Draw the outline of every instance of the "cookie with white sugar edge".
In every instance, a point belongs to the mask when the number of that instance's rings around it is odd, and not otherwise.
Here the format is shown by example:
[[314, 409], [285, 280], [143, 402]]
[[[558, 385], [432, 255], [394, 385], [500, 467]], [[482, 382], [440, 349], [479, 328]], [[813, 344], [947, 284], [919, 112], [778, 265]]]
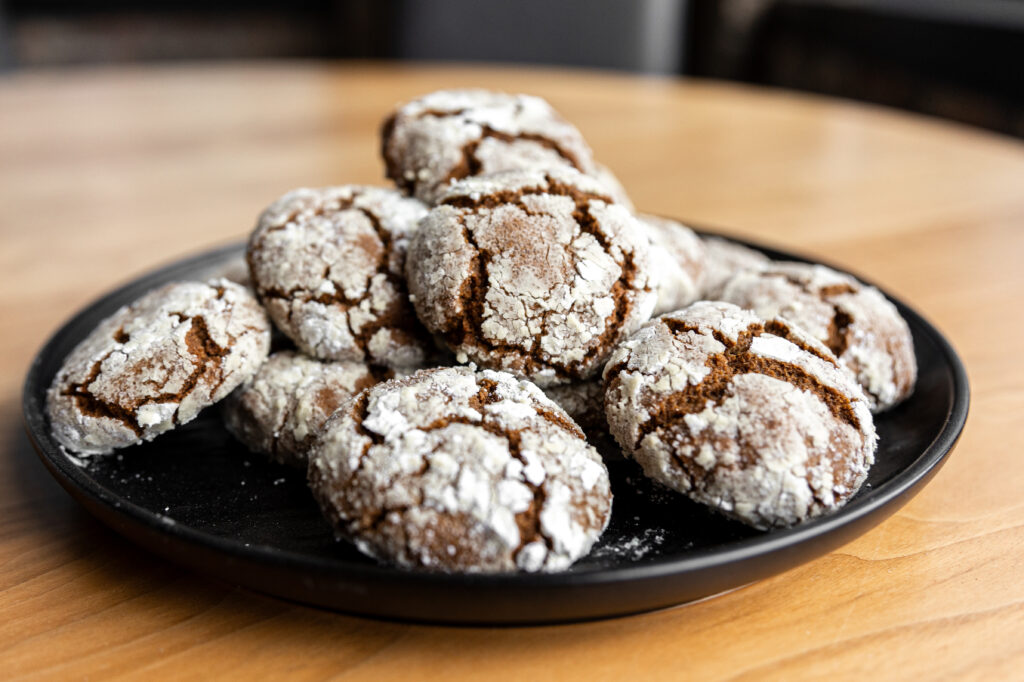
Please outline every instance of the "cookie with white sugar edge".
[[394, 367], [420, 367], [434, 346], [411, 310], [403, 272], [408, 239], [427, 210], [423, 203], [386, 188], [349, 185], [316, 189], [300, 189], [287, 193], [263, 212], [248, 243], [247, 258], [254, 287], [276, 326], [307, 354], [320, 359], [369, 362]]
[[402, 190], [430, 203], [435, 202], [451, 182], [488, 173], [509, 170], [537, 169], [559, 166], [572, 168], [584, 173], [600, 172], [593, 162], [591, 152], [579, 131], [555, 112], [545, 100], [534, 96], [514, 95], [483, 90], [447, 90], [434, 92], [401, 106], [385, 122], [382, 133], [382, 151], [388, 175]]
[[698, 302], [686, 309], [655, 318], [616, 349], [605, 370], [607, 416], [612, 434], [649, 477], [739, 521], [763, 529], [792, 525], [840, 507], [858, 491], [874, 461], [877, 439], [871, 413], [859, 385], [825, 347], [802, 331], [777, 318], [766, 320], [726, 302]]
[[106, 318], [68, 355], [47, 392], [47, 411], [54, 437], [68, 450], [80, 454], [104, 454], [146, 441], [195, 418], [202, 409], [220, 400], [255, 372], [269, 352], [270, 324], [258, 302], [244, 286], [222, 279], [203, 282], [173, 282], [150, 292]]
[[690, 228], [675, 220], [647, 214], [638, 214], [639, 221], [647, 228], [651, 242], [650, 256], [652, 277], [658, 297], [654, 315], [683, 308], [698, 299], [701, 293], [700, 286], [704, 276], [706, 258], [701, 240]]
[[759, 270], [769, 265], [772, 261], [760, 252], [727, 239], [716, 237], [701, 237], [704, 250], [705, 265], [700, 285], [700, 299], [709, 300], [718, 300], [725, 284], [733, 277], [741, 272]]
[[280, 351], [270, 356], [255, 374], [227, 397], [221, 407], [226, 429], [252, 451], [263, 454], [280, 463], [306, 468], [307, 452], [327, 419], [343, 403], [364, 389], [392, 376], [392, 371], [358, 362], [317, 360], [293, 351]]
[[574, 423], [534, 385], [505, 373], [457, 367], [428, 369], [374, 386], [347, 403], [329, 419], [317, 444], [310, 453], [309, 484], [322, 509], [340, 537], [351, 540], [363, 553], [404, 567], [463, 572], [561, 571], [588, 552], [609, 521], [612, 497], [607, 469]]
[[483, 367], [508, 371], [546, 386], [586, 379], [597, 373], [616, 344], [649, 318], [657, 298], [649, 279], [649, 246], [645, 231], [627, 209], [612, 202], [596, 181], [572, 170], [551, 169], [545, 172], [513, 171], [464, 180], [451, 186], [423, 221], [410, 243], [406, 274], [416, 310], [426, 327], [445, 341], [460, 362], [472, 361]]
[[912, 336], [909, 327], [894, 305], [877, 289], [862, 283], [850, 276], [820, 265], [792, 262], [777, 262], [765, 268], [736, 275], [722, 289], [721, 299], [753, 310], [762, 317], [779, 316], [801, 327], [827, 346], [855, 376], [866, 394], [873, 411], [880, 412], [901, 402], [912, 393], [916, 379], [917, 369]]

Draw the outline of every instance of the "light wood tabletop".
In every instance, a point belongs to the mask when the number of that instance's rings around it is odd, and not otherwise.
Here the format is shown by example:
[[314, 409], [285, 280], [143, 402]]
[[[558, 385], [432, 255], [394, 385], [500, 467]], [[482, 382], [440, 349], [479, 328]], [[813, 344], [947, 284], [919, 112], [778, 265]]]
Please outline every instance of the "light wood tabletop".
[[[311, 679], [750, 679], [1023, 679], [1024, 665], [1024, 365], [1014, 345], [1024, 334], [1024, 145], [1012, 139], [850, 102], [721, 84], [559, 70], [296, 63], [14, 73], [0, 76], [0, 298], [4, 332], [0, 337], [0, 424], [4, 437], [0, 468], [0, 677], [55, 679], [162, 678]], [[64, 320], [94, 297], [160, 264], [245, 237], [261, 207], [290, 188], [351, 182], [384, 183], [377, 127], [394, 104], [431, 90], [470, 85], [542, 95], [582, 130], [600, 160], [617, 172], [638, 207], [830, 260], [868, 277], [917, 308], [947, 334], [966, 362], [973, 391], [971, 415], [959, 446], [938, 476], [894, 517], [834, 553], [772, 578], [703, 602], [636, 616], [572, 625], [525, 628], [450, 628], [380, 622], [294, 605], [202, 577], [141, 551], [91, 518], [48, 476], [21, 429], [20, 387], [32, 355]]]

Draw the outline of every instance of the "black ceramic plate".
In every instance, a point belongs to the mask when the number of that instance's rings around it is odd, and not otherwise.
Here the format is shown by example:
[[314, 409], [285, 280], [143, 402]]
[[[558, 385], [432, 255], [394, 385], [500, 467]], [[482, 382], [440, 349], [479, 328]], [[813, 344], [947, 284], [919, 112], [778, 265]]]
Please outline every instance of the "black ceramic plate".
[[[176, 263], [115, 290], [74, 316], [42, 347], [25, 380], [23, 407], [28, 432], [44, 464], [75, 499], [109, 526], [147, 548], [188, 567], [258, 591], [327, 608], [372, 616], [434, 622], [507, 624], [570, 621], [614, 616], [665, 607], [719, 593], [766, 577], [831, 551], [890, 516], [928, 481], [954, 447], [968, 415], [969, 390], [965, 370], [953, 349], [937, 330], [907, 306], [894, 301], [912, 329], [920, 374], [913, 398], [876, 420], [880, 441], [876, 463], [863, 490], [840, 511], [791, 529], [759, 532], [719, 516], [677, 494], [650, 485], [632, 462], [613, 458], [609, 465], [615, 498], [611, 524], [592, 553], [565, 572], [553, 574], [454, 575], [411, 572], [377, 564], [344, 543], [336, 542], [307, 490], [303, 475], [250, 454], [223, 430], [217, 408], [207, 410], [195, 421], [150, 443], [122, 450], [120, 454], [79, 462], [67, 456], [50, 435], [44, 409], [45, 392], [66, 354], [103, 318], [155, 286], [174, 280], [204, 278], [239, 261], [243, 245], [235, 245]], [[803, 260], [792, 255], [757, 247], [774, 258]]]

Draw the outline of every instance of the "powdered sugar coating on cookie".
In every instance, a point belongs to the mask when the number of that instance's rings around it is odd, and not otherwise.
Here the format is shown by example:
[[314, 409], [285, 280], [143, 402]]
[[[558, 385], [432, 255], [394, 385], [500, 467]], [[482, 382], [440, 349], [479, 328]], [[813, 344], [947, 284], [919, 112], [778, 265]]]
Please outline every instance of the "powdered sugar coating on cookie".
[[595, 450], [585, 442], [577, 426], [534, 385], [502, 372], [455, 367], [424, 370], [407, 377], [382, 383], [358, 395], [327, 420], [321, 440], [310, 454], [309, 481], [325, 514], [342, 537], [352, 540], [364, 553], [405, 566], [436, 570], [481, 572], [562, 570], [588, 552], [607, 524], [612, 504], [608, 472]]
[[54, 437], [67, 449], [79, 454], [103, 454], [147, 440], [193, 419], [204, 408], [223, 398], [255, 372], [269, 352], [270, 324], [262, 308], [245, 287], [223, 279], [208, 282], [173, 282], [150, 292], [106, 318], [68, 355], [47, 393], [47, 409]]
[[658, 297], [654, 313], [656, 315], [680, 309], [697, 300], [701, 292], [700, 286], [704, 276], [705, 264], [704, 248], [700, 239], [691, 229], [675, 220], [647, 214], [638, 214], [639, 221], [647, 228], [651, 242], [650, 256], [652, 277]]
[[826, 345], [855, 376], [866, 394], [873, 411], [882, 411], [899, 403], [911, 395], [916, 379], [917, 369], [912, 337], [908, 325], [891, 302], [876, 288], [865, 285], [854, 278], [821, 265], [792, 262], [777, 262], [761, 270], [739, 273], [723, 287], [722, 299], [753, 310], [762, 317], [779, 316], [799, 326]]
[[541, 169], [560, 166], [591, 174], [595, 169], [591, 152], [577, 129], [556, 113], [546, 101], [537, 97], [499, 93], [482, 90], [448, 90], [434, 92], [403, 105], [385, 123], [382, 135], [382, 151], [388, 175], [402, 190], [432, 204], [451, 182], [479, 175], [508, 170]]
[[408, 238], [428, 209], [421, 203], [388, 189], [353, 185], [315, 189], [298, 189], [283, 196], [263, 212], [248, 244], [247, 257], [255, 289], [274, 322], [304, 352], [319, 359], [359, 361], [398, 367], [411, 367], [421, 365], [432, 344], [412, 313], [404, 280], [404, 263]]
[[698, 302], [686, 309], [656, 318], [616, 349], [605, 371], [607, 416], [612, 433], [628, 454], [639, 462], [649, 477], [758, 529], [791, 525], [841, 506], [861, 487], [874, 460], [877, 438], [868, 405], [857, 383], [822, 344], [781, 320], [766, 320], [728, 303]]
[[570, 169], [542, 172], [508, 172], [464, 180], [452, 186], [424, 220], [410, 244], [408, 279], [416, 310], [426, 327], [444, 339], [461, 363], [470, 360], [484, 367], [508, 371], [546, 386], [588, 378], [598, 371], [615, 345], [650, 317], [656, 298], [649, 281], [647, 235], [627, 209], [611, 202], [597, 182]]
[[308, 450], [327, 418], [343, 403], [364, 389], [391, 375], [390, 371], [373, 368], [365, 363], [342, 361], [320, 361], [293, 351], [281, 351], [271, 355], [254, 376], [237, 388], [223, 403], [222, 412], [226, 428], [252, 451], [264, 454], [281, 463], [306, 468]]
[[701, 237], [705, 258], [705, 269], [702, 277], [700, 298], [706, 300], [718, 300], [725, 284], [738, 273], [750, 270], [758, 270], [770, 264], [770, 259], [760, 252], [727, 239], [716, 237]]

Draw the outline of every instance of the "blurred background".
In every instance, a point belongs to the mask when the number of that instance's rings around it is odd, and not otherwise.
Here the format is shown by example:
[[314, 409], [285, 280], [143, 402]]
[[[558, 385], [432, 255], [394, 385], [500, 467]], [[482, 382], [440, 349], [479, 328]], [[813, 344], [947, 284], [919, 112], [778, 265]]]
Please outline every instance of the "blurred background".
[[1024, 137], [1024, 0], [377, 0], [209, 0], [205, 1], [137, 0], [0, 0], [0, 68], [9, 70], [76, 65], [201, 60], [352, 58], [536, 63], [619, 69], [644, 73], [692, 75], [770, 85], [890, 105]]

